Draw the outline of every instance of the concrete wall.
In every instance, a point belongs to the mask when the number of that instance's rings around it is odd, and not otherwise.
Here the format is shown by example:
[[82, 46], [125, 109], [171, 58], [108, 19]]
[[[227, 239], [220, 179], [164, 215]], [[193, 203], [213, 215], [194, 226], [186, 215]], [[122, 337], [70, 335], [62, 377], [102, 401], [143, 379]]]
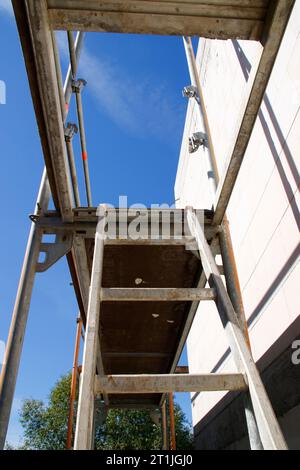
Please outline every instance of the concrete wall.
[[[298, 320], [300, 316], [299, 288], [300, 284], [299, 241], [300, 218], [299, 214], [300, 106], [300, 2], [296, 2], [255, 127], [228, 209], [228, 215], [254, 358], [257, 362], [263, 359], [261, 368], [269, 366], [300, 333]], [[197, 62], [209, 119], [219, 171], [223, 173], [226, 160], [230, 157], [249, 91], [251, 69], [255, 70], [261, 51], [261, 45], [253, 42], [200, 40], [197, 55]], [[214, 306], [206, 304], [200, 305], [188, 339], [188, 358], [191, 373], [231, 371], [235, 370], [228, 348], [228, 344]], [[190, 204], [197, 208], [212, 208], [202, 148], [193, 154], [188, 154], [188, 137], [199, 129], [195, 102], [189, 101], [175, 188], [175, 196], [179, 208]], [[193, 397], [192, 406], [194, 427], [199, 427], [226, 394], [210, 392]], [[300, 436], [300, 423], [298, 419], [298, 425], [292, 424]], [[300, 449], [300, 437], [297, 444]]]

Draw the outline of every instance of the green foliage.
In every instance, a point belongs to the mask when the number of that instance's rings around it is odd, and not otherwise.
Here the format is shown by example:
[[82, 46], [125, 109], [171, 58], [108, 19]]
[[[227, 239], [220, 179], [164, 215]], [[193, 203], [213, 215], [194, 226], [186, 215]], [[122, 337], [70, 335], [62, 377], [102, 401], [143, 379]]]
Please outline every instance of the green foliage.
[[107, 417], [103, 425], [97, 428], [95, 438], [96, 448], [106, 450], [153, 450], [160, 449], [161, 441], [161, 436], [160, 429], [152, 421], [149, 414], [146, 410], [124, 410], [111, 409], [108, 413]]
[[183, 411], [176, 402], [174, 405], [175, 426], [176, 442], [176, 446], [178, 450], [189, 450], [193, 449], [193, 437], [190, 426]]
[[[71, 379], [71, 375], [69, 374], [60, 379], [53, 388], [50, 394], [48, 405], [39, 400], [27, 399], [23, 403], [20, 415], [20, 421], [24, 430], [24, 441], [22, 449], [53, 450], [65, 449], [66, 445], [67, 425], [69, 409], [69, 398]], [[95, 438], [95, 448], [109, 450], [159, 450], [161, 446], [161, 430], [151, 419], [148, 410], [122, 410], [110, 409], [104, 423], [96, 427]], [[179, 405], [175, 403], [175, 422], [177, 449], [188, 450], [192, 448], [192, 437], [189, 425]]]
[[48, 407], [41, 401], [32, 399], [28, 399], [23, 402], [22, 408], [20, 414], [20, 421], [24, 431], [24, 441], [22, 449], [50, 450], [49, 449], [55, 450], [64, 449], [66, 440], [68, 415], [69, 411], [69, 398], [71, 379], [71, 375], [69, 374], [60, 379], [50, 393], [49, 402]]
[[4, 450], [12, 451], [14, 450], [18, 450], [16, 449], [8, 442], [6, 442], [4, 448]]

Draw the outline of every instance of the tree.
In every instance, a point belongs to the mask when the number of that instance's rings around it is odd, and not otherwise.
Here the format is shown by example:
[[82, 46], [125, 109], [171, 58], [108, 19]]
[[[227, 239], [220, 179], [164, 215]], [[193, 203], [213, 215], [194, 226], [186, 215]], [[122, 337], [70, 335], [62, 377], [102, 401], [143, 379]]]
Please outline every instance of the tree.
[[[39, 400], [30, 399], [24, 400], [20, 413], [20, 421], [24, 431], [24, 440], [22, 449], [52, 450], [65, 449], [66, 445], [67, 425], [69, 409], [69, 397], [71, 378], [71, 373], [60, 379], [55, 385], [50, 394], [48, 405]], [[159, 450], [161, 446], [161, 429], [153, 423], [147, 410], [123, 410], [110, 409], [104, 424], [96, 426], [95, 435], [95, 449], [116, 450]], [[188, 450], [192, 448], [192, 437], [190, 427], [183, 412], [178, 404], [174, 405], [177, 448], [183, 450]]]
[[55, 385], [50, 394], [49, 401], [47, 407], [41, 400], [28, 399], [23, 402], [20, 414], [20, 421], [24, 431], [24, 442], [22, 448], [26, 449], [49, 450], [49, 449], [56, 450], [64, 449], [66, 440], [68, 415], [69, 411], [69, 395], [71, 380], [71, 375], [69, 374], [60, 379]]

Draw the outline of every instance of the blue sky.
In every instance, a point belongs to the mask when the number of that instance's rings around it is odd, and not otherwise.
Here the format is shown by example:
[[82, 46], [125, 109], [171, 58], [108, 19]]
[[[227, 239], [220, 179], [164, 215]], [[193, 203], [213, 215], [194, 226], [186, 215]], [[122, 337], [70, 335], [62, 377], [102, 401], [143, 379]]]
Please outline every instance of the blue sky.
[[[183, 87], [189, 83], [182, 39], [174, 37], [137, 37], [130, 35], [88, 34], [78, 75], [88, 81], [83, 97], [93, 201], [94, 205], [105, 202], [117, 205], [119, 195], [128, 195], [128, 204], [174, 203], [174, 185], [187, 104], [181, 93]], [[2, 167], [0, 185], [2, 204], [2, 224], [0, 250], [0, 340], [6, 340], [30, 224], [28, 216], [33, 210], [43, 168], [41, 148], [18, 35], [9, 0], [0, 0], [0, 79], [6, 83], [6, 105], [0, 105], [0, 126]], [[47, 399], [50, 389], [58, 378], [71, 369], [76, 325], [77, 306], [65, 260], [61, 260], [45, 274], [37, 274], [31, 305], [8, 437], [9, 442], [17, 444], [22, 433], [18, 420], [18, 410], [23, 399], [28, 397]], [[74, 145], [81, 192], [81, 203], [85, 205], [85, 198], [78, 136]], [[65, 46], [65, 35], [60, 32], [58, 39], [63, 59], [63, 74], [66, 69]], [[190, 419], [189, 396], [181, 394], [177, 397]], [[70, 121], [74, 116], [74, 106], [70, 112]], [[182, 363], [187, 364], [184, 356]]]

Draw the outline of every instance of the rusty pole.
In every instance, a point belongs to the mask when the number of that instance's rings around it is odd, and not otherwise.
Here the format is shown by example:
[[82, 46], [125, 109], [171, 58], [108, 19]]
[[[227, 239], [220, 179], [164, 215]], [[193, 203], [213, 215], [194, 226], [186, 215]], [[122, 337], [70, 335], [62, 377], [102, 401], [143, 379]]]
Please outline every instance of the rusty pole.
[[68, 420], [67, 437], [67, 441], [66, 446], [67, 450], [71, 450], [72, 446], [72, 442], [74, 411], [74, 405], [76, 393], [76, 388], [78, 369], [78, 358], [79, 352], [80, 342], [82, 327], [82, 321], [79, 315], [77, 319], [77, 325], [75, 345], [74, 355], [73, 362], [72, 375], [70, 395], [70, 399], [69, 414]]
[[169, 395], [169, 406], [170, 424], [171, 447], [171, 450], [176, 450], [176, 441], [175, 426], [174, 407], [173, 392], [170, 392]]
[[164, 401], [161, 408], [162, 421], [161, 425], [162, 431], [162, 450], [168, 450], [168, 440], [167, 435], [168, 437], [167, 426], [167, 418], [166, 405], [166, 401]]

